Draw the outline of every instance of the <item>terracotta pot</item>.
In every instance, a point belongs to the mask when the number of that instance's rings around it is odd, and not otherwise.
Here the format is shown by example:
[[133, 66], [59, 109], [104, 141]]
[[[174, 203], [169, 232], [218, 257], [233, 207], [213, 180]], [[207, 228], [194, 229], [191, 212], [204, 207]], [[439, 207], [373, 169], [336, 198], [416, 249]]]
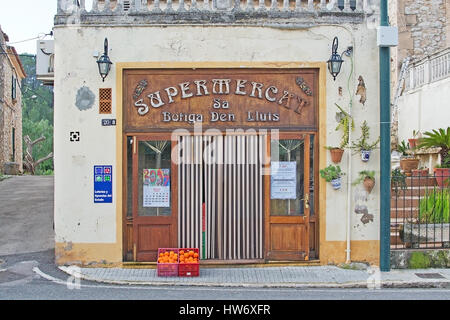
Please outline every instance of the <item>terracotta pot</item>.
[[407, 176], [411, 176], [412, 174], [412, 170], [414, 169], [418, 169], [419, 165], [419, 159], [411, 158], [400, 159], [400, 166]]
[[435, 176], [438, 186], [442, 188], [444, 187], [448, 187], [450, 184], [450, 168], [434, 168], [434, 172]]
[[375, 183], [375, 179], [372, 179], [368, 177], [365, 178], [363, 183], [364, 187], [368, 193], [372, 193], [371, 192], [374, 187]]
[[408, 139], [409, 144], [411, 149], [416, 148], [418, 144], [418, 139], [412, 138], [414, 139]]
[[429, 169], [413, 169], [412, 172], [412, 176], [416, 176], [425, 177], [429, 175]]
[[333, 163], [340, 163], [344, 152], [344, 149], [336, 148], [332, 149], [330, 149], [331, 159]]

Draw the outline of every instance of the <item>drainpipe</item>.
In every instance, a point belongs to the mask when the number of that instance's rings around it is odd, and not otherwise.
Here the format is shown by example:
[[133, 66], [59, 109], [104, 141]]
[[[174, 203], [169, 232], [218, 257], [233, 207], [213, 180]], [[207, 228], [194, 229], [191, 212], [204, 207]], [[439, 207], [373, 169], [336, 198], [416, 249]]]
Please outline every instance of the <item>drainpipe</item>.
[[[390, 158], [390, 48], [387, 46], [380, 46], [379, 50], [380, 76], [380, 139], [380, 194], [380, 270], [385, 272], [390, 271], [390, 173], [391, 169]], [[380, 7], [381, 20], [380, 27], [389, 26], [388, 17], [388, 0], [380, 0]]]

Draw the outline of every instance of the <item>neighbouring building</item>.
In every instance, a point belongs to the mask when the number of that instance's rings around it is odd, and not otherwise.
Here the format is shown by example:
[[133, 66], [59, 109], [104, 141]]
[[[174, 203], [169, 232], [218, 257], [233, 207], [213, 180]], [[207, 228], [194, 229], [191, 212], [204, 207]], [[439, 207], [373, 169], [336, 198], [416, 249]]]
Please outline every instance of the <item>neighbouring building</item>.
[[14, 47], [6, 45], [10, 38], [0, 29], [0, 172], [17, 174], [22, 171], [23, 167], [22, 144], [22, 99], [21, 82], [26, 76], [25, 72], [19, 57]]
[[[203, 263], [231, 263], [275, 261], [305, 261], [322, 264], [362, 261], [378, 264], [380, 252], [380, 198], [378, 185], [369, 193], [352, 183], [362, 170], [375, 170], [379, 176], [379, 150], [374, 150], [368, 162], [363, 162], [360, 155], [347, 148], [339, 165], [345, 173], [341, 189], [335, 190], [318, 172], [332, 163], [327, 146], [339, 146], [343, 131], [335, 129], [344, 116], [337, 105], [353, 118], [355, 125], [350, 141], [360, 138], [362, 122], [367, 119], [372, 140], [376, 140], [380, 132], [379, 49], [377, 45], [378, 1], [358, 0], [234, 1], [228, 0], [180, 1], [93, 1], [89, 9], [84, 1], [59, 1], [54, 30], [54, 134], [56, 263], [64, 264], [155, 262], [158, 248], [182, 247], [199, 248]], [[335, 80], [326, 65], [334, 49], [345, 60]], [[107, 56], [113, 63], [103, 82], [97, 62]]]
[[[446, 103], [450, 97], [450, 0], [391, 0], [390, 5], [390, 16], [392, 25], [398, 26], [399, 32], [399, 46], [392, 50], [392, 99], [396, 100], [395, 94], [398, 94], [397, 102], [394, 106], [393, 115], [393, 134], [396, 141], [400, 142], [412, 138], [413, 130], [423, 132], [439, 128], [448, 128], [450, 121], [450, 111]], [[435, 160], [427, 161], [429, 155], [424, 155], [422, 165], [429, 166], [434, 164], [437, 156], [429, 154]], [[402, 78], [401, 69], [406, 57], [410, 60]]]

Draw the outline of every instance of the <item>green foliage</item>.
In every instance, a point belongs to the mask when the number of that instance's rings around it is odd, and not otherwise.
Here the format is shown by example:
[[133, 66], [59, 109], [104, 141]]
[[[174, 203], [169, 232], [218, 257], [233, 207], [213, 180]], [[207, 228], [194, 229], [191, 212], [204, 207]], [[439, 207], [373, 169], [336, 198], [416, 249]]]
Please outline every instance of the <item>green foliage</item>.
[[424, 198], [420, 199], [419, 210], [419, 221], [422, 223], [449, 223], [450, 221], [449, 217], [450, 213], [450, 192], [446, 189], [437, 189], [430, 191], [426, 191]]
[[396, 169], [391, 171], [391, 187], [393, 191], [397, 194], [400, 189], [404, 190], [407, 188], [406, 179], [406, 175], [403, 173], [402, 173], [400, 169]]
[[362, 182], [367, 178], [369, 178], [373, 180], [375, 180], [375, 171], [363, 170], [364, 171], [360, 171], [359, 174], [358, 179], [355, 180], [352, 184], [352, 185], [356, 185]]
[[409, 143], [405, 142], [405, 140], [403, 140], [397, 147], [397, 151], [401, 153], [404, 157], [408, 156], [408, 155], [407, 151], [410, 150], [410, 146]]
[[370, 129], [368, 125], [366, 120], [365, 119], [361, 126], [361, 135], [359, 139], [355, 142], [352, 142], [352, 146], [351, 148], [356, 151], [364, 151], [362, 150], [369, 151], [375, 149], [380, 141], [380, 137], [378, 137], [376, 141], [372, 143], [369, 143], [368, 141], [370, 137], [370, 132], [369, 134]]
[[339, 178], [343, 175], [346, 174], [342, 172], [340, 166], [329, 165], [329, 166], [324, 169], [320, 170], [320, 174], [322, 178], [323, 178], [328, 182], [330, 182], [335, 179]]
[[[339, 148], [343, 149], [348, 146], [349, 142], [349, 126], [351, 126], [351, 130], [354, 130], [354, 122], [353, 118], [338, 105], [335, 102], [335, 104], [341, 112], [337, 114], [338, 121], [338, 125], [335, 130], [338, 131], [338, 130], [342, 130], [343, 134], [342, 135], [341, 142]], [[329, 149], [333, 149], [333, 147], [328, 147]]]
[[441, 148], [440, 153], [442, 161], [441, 167], [450, 168], [450, 160], [449, 156], [450, 144], [450, 127], [447, 127], [447, 129], [440, 128], [425, 132], [420, 140], [419, 148]]
[[[22, 82], [22, 116], [23, 120], [22, 137], [28, 135], [32, 141], [44, 135], [47, 139], [35, 145], [33, 149], [33, 158], [36, 160], [43, 158], [53, 151], [53, 92], [52, 87], [44, 86], [41, 81], [36, 80], [36, 72], [35, 68], [36, 62], [35, 57], [27, 56], [20, 56], [22, 64], [28, 76]], [[37, 175], [46, 174], [53, 171], [53, 161], [50, 159], [39, 165], [36, 171]], [[26, 145], [23, 141], [23, 151], [25, 156], [26, 149]]]
[[424, 253], [420, 252], [412, 252], [411, 255], [408, 265], [410, 269], [420, 269], [429, 268], [431, 265], [431, 261], [429, 257]]

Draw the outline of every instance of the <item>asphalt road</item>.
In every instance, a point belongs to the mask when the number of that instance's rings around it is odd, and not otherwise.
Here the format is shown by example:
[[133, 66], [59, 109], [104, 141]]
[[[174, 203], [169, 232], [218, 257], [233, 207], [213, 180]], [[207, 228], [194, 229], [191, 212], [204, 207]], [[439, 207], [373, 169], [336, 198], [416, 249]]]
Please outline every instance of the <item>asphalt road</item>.
[[207, 287], [182, 287], [128, 286], [108, 285], [84, 281], [77, 286], [67, 285], [68, 275], [57, 268], [54, 263], [53, 236], [53, 179], [49, 177], [23, 177], [16, 177], [0, 182], [0, 300], [148, 300], [159, 301], [163, 300], [176, 301], [197, 300], [211, 300], [219, 302], [245, 300], [259, 301], [322, 300], [450, 300], [450, 289], [382, 289], [378, 290], [360, 289], [345, 289], [243, 288]]

